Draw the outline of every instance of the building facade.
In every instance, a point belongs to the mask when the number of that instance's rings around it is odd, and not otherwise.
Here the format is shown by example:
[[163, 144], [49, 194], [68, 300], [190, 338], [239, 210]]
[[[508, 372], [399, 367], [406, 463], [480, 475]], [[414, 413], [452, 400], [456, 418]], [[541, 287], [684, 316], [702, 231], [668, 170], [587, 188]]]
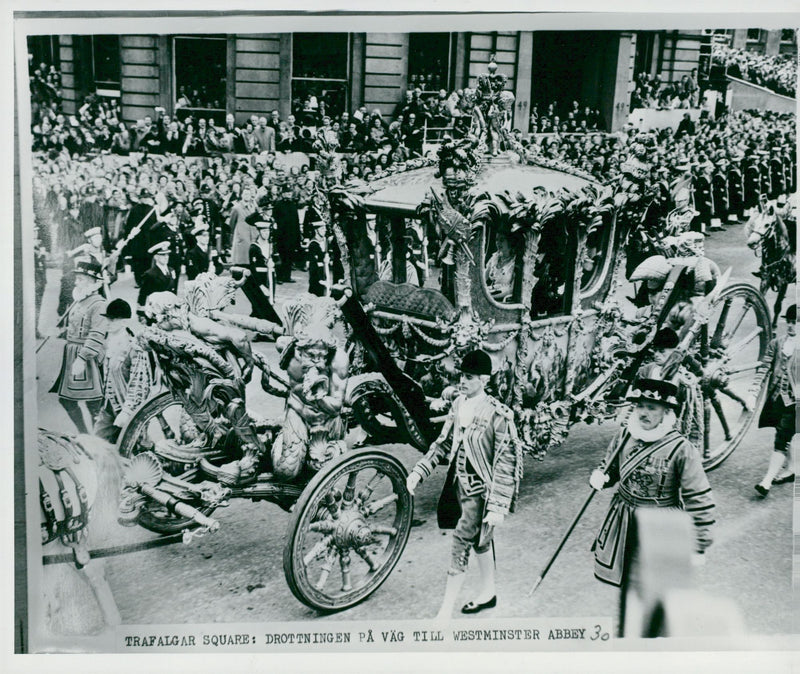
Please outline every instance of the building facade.
[[325, 101], [327, 109], [334, 114], [364, 106], [390, 117], [408, 89], [420, 88], [426, 95], [474, 86], [493, 54], [515, 97], [513, 126], [527, 133], [532, 106], [546, 107], [552, 101], [566, 106], [573, 101], [599, 111], [603, 128], [614, 132], [626, 122], [635, 75], [644, 71], [675, 82], [698, 65], [704, 33], [673, 31], [510, 31], [502, 32], [414, 33], [294, 33], [215, 35], [77, 35], [39, 36], [28, 39], [33, 62], [55, 63], [62, 73], [62, 95], [65, 111], [72, 114], [90, 92], [119, 98], [124, 121], [131, 123], [161, 107], [169, 114], [210, 116], [219, 121], [231, 112], [239, 123], [254, 114], [261, 116], [277, 109], [283, 119], [311, 98]]

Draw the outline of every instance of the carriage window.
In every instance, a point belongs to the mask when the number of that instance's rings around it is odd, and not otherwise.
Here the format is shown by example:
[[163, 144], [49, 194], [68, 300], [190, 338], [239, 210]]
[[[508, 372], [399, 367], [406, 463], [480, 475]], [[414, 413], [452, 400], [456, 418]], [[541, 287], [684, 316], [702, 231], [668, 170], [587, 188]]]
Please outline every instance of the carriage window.
[[368, 217], [368, 231], [375, 250], [375, 256], [379, 279], [399, 283], [408, 283], [419, 286], [438, 287], [438, 279], [429, 272], [427, 237], [421, 222], [417, 219], [379, 215], [375, 217], [374, 227]]
[[613, 228], [609, 220], [610, 216], [606, 216], [602, 225], [591, 231], [587, 237], [586, 244], [586, 254], [583, 265], [580, 288], [582, 294], [590, 294], [593, 288], [602, 282], [603, 273], [609, 251], [609, 243]]
[[486, 257], [485, 270], [485, 280], [487, 289], [494, 300], [502, 303], [517, 302], [519, 298], [518, 268], [524, 249], [524, 242], [521, 238], [497, 231], [489, 242], [489, 252]]
[[540, 318], [565, 314], [569, 300], [568, 281], [570, 270], [570, 258], [569, 249], [573, 247], [567, 230], [565, 217], [556, 217], [549, 221], [543, 228], [534, 264], [534, 285], [531, 298], [531, 317]]

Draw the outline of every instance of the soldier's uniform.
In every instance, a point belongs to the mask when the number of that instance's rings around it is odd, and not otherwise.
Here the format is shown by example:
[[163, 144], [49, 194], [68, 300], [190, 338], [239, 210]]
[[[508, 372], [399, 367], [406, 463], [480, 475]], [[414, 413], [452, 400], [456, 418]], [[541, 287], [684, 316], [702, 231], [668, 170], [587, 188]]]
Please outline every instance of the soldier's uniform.
[[706, 228], [710, 226], [711, 222], [711, 218], [714, 210], [714, 203], [710, 176], [706, 172], [702, 172], [694, 178], [693, 182], [695, 199], [695, 207], [698, 211], [698, 215], [693, 224], [692, 229], [696, 231], [704, 232]]
[[719, 159], [717, 168], [714, 172], [712, 178], [712, 190], [714, 205], [714, 211], [713, 215], [715, 219], [712, 223], [712, 228], [717, 229], [721, 228], [721, 223], [725, 223], [728, 217], [729, 209], [728, 179], [726, 163], [724, 159]]
[[770, 199], [776, 199], [778, 195], [787, 193], [786, 185], [783, 162], [783, 158], [780, 153], [779, 149], [773, 149], [769, 160], [771, 183]]
[[761, 194], [761, 180], [759, 163], [755, 157], [749, 156], [744, 160], [744, 187], [745, 191], [744, 204], [745, 209], [752, 209], [757, 207], [760, 202]]
[[740, 165], [740, 158], [733, 157], [728, 168], [728, 197], [729, 215], [741, 221], [744, 217], [745, 201], [745, 192], [744, 177]]
[[[271, 293], [275, 283], [271, 262], [272, 246], [260, 236], [249, 247], [248, 254], [250, 275], [243, 284], [242, 289], [251, 304], [251, 316], [270, 321], [277, 324], [283, 324], [273, 306], [270, 298], [264, 291], [264, 287]], [[254, 224], [261, 234], [264, 230], [270, 230], [274, 222], [262, 218]]]
[[772, 184], [770, 167], [769, 162], [769, 155], [767, 151], [763, 150], [759, 152], [760, 193], [762, 195], [772, 198]]

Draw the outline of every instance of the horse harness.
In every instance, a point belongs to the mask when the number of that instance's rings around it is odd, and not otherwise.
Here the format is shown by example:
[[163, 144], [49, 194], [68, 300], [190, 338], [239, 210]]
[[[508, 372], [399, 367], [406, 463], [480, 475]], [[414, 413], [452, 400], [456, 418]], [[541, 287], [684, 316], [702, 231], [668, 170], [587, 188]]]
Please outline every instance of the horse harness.
[[[85, 488], [76, 475], [71, 464], [78, 464], [82, 458], [92, 459], [81, 447], [67, 436], [41, 430], [38, 444], [40, 464], [51, 472], [58, 486], [58, 495], [64, 514], [64, 519], [59, 520], [53, 504], [52, 498], [39, 477], [40, 503], [44, 517], [41, 527], [42, 545], [59, 538], [63, 544], [72, 548], [76, 565], [80, 568], [89, 562], [88, 552], [82, 544], [85, 540], [90, 508], [88, 496]], [[77, 497], [77, 502], [70, 490], [70, 485]]]

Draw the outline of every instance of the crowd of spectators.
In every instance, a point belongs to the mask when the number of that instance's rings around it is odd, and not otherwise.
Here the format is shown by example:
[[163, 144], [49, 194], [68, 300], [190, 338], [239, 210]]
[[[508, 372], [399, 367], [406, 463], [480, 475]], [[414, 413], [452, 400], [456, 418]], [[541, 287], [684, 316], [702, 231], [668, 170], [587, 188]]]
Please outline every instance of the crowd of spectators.
[[[123, 236], [126, 215], [133, 205], [144, 199], [153, 200], [160, 216], [171, 213], [188, 229], [202, 210], [200, 201], [214, 201], [221, 220], [219, 246], [230, 240], [232, 216], [253, 212], [259, 199], [273, 200], [291, 190], [297, 200], [308, 200], [318, 176], [314, 162], [319, 149], [338, 154], [341, 179], [371, 181], [432, 159], [423, 156], [423, 135], [435, 127], [455, 136], [471, 129], [474, 94], [469, 90], [439, 93], [427, 98], [418, 90], [409, 91], [388, 120], [377, 110], [370, 112], [364, 107], [332, 117], [307, 98], [299, 121], [294, 114], [282, 120], [278, 110], [237, 123], [230, 114], [222, 127], [203, 117], [170, 118], [161, 107], [128, 128], [115, 98], [88, 97], [75, 115], [64, 115], [58, 104], [57, 73], [42, 65], [30, 80], [36, 104], [33, 125], [34, 162], [35, 205], [43, 246], [52, 253], [62, 253], [81, 243], [82, 232], [98, 225], [104, 230], [108, 250]], [[741, 161], [742, 157], [796, 142], [795, 116], [752, 111], [727, 115], [714, 119], [704, 113], [695, 127], [677, 134], [669, 128], [643, 135], [630, 125], [613, 135], [598, 130], [599, 114], [572, 101], [562, 121], [555, 103], [531, 115], [532, 136], [525, 140], [517, 129], [511, 133], [528, 155], [556, 166], [570, 167], [603, 182], [615, 179], [636, 148], [646, 145], [652, 180], [674, 179], [678, 174], [701, 170], [717, 162]], [[637, 84], [648, 91], [667, 89], [655, 78], [640, 77]], [[291, 151], [307, 152], [311, 163], [288, 163]], [[694, 96], [697, 90], [683, 84], [682, 95]]]
[[606, 182], [618, 176], [624, 163], [632, 157], [634, 145], [647, 149], [647, 162], [653, 179], [675, 179], [679, 174], [701, 171], [710, 163], [714, 165], [735, 161], [739, 162], [746, 156], [753, 156], [770, 151], [777, 146], [791, 147], [796, 142], [795, 115], [756, 111], [741, 111], [714, 119], [707, 115], [701, 115], [693, 133], [676, 134], [671, 127], [642, 134], [630, 123], [621, 131], [613, 134], [595, 133], [581, 135], [543, 136], [532, 137], [527, 149], [536, 156], [567, 164], [593, 176], [597, 181]]
[[554, 101], [545, 107], [535, 104], [532, 108], [530, 118], [529, 133], [584, 133], [597, 130], [602, 128], [602, 120], [599, 110], [587, 106], [581, 107], [578, 101], [573, 100], [571, 106], [559, 107]]
[[791, 97], [796, 97], [797, 75], [797, 56], [777, 55], [771, 56], [734, 48], [722, 43], [715, 43], [712, 52], [712, 65], [724, 68], [726, 74], [764, 87], [780, 94]]
[[664, 82], [660, 76], [641, 73], [635, 78], [635, 88], [631, 95], [630, 109], [685, 109], [698, 107], [700, 92], [697, 77], [697, 69], [693, 68], [689, 74], [682, 75], [679, 81], [671, 82]]

